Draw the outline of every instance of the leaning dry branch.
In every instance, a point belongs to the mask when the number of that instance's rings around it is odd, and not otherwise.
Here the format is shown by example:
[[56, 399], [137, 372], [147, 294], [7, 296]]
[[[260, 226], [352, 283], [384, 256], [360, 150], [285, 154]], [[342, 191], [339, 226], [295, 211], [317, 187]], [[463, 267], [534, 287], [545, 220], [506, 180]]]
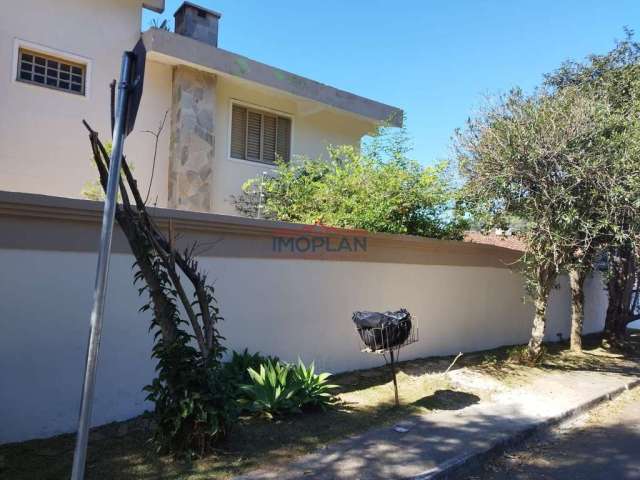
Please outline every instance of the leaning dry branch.
[[448, 367], [442, 374], [442, 376], [446, 376], [447, 374], [453, 367], [457, 361], [463, 354], [462, 352], [459, 352], [456, 356], [452, 362]]

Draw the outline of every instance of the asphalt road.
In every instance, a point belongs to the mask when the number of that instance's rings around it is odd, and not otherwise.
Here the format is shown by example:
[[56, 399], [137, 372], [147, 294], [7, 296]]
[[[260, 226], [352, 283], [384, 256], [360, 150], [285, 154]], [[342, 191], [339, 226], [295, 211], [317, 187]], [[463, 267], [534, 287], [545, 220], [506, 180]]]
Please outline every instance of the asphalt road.
[[640, 479], [640, 387], [630, 390], [611, 402], [603, 404], [584, 416], [545, 435], [534, 437], [519, 447], [508, 451], [474, 471], [458, 475], [455, 480], [544, 480], [548, 479], [587, 480], [601, 480]]

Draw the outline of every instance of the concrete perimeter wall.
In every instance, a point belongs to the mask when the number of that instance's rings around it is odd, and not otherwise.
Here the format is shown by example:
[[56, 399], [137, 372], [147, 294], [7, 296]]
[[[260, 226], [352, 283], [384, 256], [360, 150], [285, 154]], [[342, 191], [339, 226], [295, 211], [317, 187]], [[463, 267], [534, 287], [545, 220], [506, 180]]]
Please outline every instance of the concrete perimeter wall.
[[[361, 352], [351, 319], [352, 311], [407, 308], [418, 322], [420, 341], [402, 351], [402, 359], [449, 354], [527, 342], [533, 308], [523, 300], [522, 278], [507, 266], [518, 259], [518, 252], [485, 245], [366, 233], [169, 210], [153, 211], [161, 226], [171, 220], [183, 243], [200, 241], [204, 249], [200, 262], [215, 282], [217, 296], [225, 319], [221, 329], [230, 349], [257, 351], [278, 355], [285, 360], [314, 360], [320, 369], [335, 372], [379, 365], [382, 358]], [[93, 202], [35, 195], [0, 192], [0, 442], [20, 441], [75, 430], [94, 281], [101, 205]], [[148, 407], [141, 389], [153, 377], [148, 315], [137, 313], [143, 302], [132, 285], [132, 257], [119, 231], [115, 237], [93, 419], [93, 425], [134, 417]], [[366, 251], [317, 252], [274, 251], [274, 238], [326, 238], [334, 247], [341, 239], [366, 241]], [[555, 340], [558, 332], [568, 336], [569, 300], [564, 279], [551, 297], [547, 338]], [[601, 330], [607, 299], [597, 275], [587, 281], [586, 332]]]

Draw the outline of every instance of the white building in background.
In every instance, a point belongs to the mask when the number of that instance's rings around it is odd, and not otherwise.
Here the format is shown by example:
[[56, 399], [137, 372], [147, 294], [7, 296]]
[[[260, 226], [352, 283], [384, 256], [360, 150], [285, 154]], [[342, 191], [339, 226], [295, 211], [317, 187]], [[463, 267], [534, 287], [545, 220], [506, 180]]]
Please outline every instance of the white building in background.
[[[401, 125], [402, 110], [345, 92], [218, 48], [219, 13], [186, 2], [175, 12], [175, 33], [153, 28], [140, 33], [142, 8], [163, 12], [165, 0], [25, 0], [5, 3], [0, 21], [0, 146], [0, 190], [79, 198], [86, 182], [95, 179], [86, 132], [81, 122], [85, 118], [107, 141], [109, 134], [109, 83], [118, 76], [122, 53], [142, 38], [148, 51], [144, 92], [136, 127], [129, 137], [125, 151], [143, 191], [150, 187], [158, 206], [208, 212], [236, 214], [230, 198], [246, 180], [258, 175], [279, 156], [289, 160], [296, 155], [321, 156], [329, 144], [359, 144], [362, 137], [384, 122]], [[160, 137], [157, 161], [152, 181], [154, 137], [143, 131], [156, 131], [166, 114], [168, 119]]]

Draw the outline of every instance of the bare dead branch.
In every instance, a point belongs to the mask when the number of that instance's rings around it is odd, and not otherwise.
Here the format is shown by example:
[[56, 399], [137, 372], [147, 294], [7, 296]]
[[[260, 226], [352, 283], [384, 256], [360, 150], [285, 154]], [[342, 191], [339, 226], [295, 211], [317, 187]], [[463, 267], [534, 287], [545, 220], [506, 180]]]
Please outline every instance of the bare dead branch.
[[152, 169], [147, 192], [144, 203], [147, 204], [149, 197], [153, 181], [157, 157], [157, 152], [158, 148], [159, 138], [164, 128], [166, 120], [169, 110], [166, 110], [163, 119], [156, 132], [148, 130], [143, 131], [143, 133], [147, 133], [152, 135], [155, 137], [154, 144], [154, 152], [153, 156]]

